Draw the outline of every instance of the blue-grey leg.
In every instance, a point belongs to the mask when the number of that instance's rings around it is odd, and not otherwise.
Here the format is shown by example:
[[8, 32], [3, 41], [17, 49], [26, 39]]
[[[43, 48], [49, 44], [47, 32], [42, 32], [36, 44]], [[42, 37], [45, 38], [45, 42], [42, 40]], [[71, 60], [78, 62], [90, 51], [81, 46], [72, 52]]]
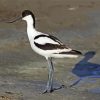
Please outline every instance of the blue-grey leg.
[[49, 73], [48, 76], [48, 80], [46, 88], [44, 92], [42, 93], [46, 93], [49, 92], [49, 93], [53, 91], [53, 77], [54, 69], [52, 61], [52, 58], [48, 58], [47, 60], [48, 64], [48, 69]]

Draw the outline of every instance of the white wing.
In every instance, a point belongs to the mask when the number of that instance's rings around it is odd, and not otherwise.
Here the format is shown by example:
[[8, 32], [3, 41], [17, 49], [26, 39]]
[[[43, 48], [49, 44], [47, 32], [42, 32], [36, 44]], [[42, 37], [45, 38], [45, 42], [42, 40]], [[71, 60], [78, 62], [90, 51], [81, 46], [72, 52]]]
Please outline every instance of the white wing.
[[40, 34], [42, 35], [39, 35], [34, 38], [34, 42], [35, 42], [42, 45], [49, 43], [50, 44], [54, 44], [63, 45], [63, 44], [60, 40], [55, 37], [51, 35], [44, 34]]
[[59, 50], [57, 49], [61, 50], [65, 50], [63, 51], [67, 50], [70, 51], [71, 49], [66, 47], [62, 42], [55, 37], [54, 36], [42, 34], [43, 35], [39, 35], [34, 38], [34, 44], [39, 48], [45, 50]]

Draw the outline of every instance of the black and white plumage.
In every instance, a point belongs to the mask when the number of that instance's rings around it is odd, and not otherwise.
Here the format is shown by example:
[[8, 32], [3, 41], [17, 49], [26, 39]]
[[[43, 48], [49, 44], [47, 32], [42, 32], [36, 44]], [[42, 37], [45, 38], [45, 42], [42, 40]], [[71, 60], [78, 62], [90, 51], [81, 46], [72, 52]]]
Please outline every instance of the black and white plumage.
[[51, 35], [43, 34], [39, 34], [41, 35], [37, 35], [34, 39], [34, 42], [35, 46], [44, 51], [45, 54], [43, 56], [45, 55], [46, 58], [46, 56], [49, 57], [62, 58], [67, 57], [71, 57], [69, 58], [73, 57], [76, 57], [81, 54], [79, 51], [73, 50], [70, 48], [66, 47], [66, 45], [65, 45], [59, 40], [55, 37]]
[[[35, 29], [35, 18], [34, 14], [30, 11], [29, 10], [25, 10], [22, 12], [22, 16], [18, 18], [17, 19], [21, 19], [26, 21], [27, 23], [27, 32], [30, 43], [33, 50], [37, 53], [45, 57], [48, 63], [49, 77], [46, 88], [44, 92], [44, 93], [48, 92], [52, 92], [54, 90], [53, 85], [53, 74], [54, 70], [52, 60], [52, 58], [67, 58], [67, 57], [71, 58], [75, 58], [83, 54], [80, 51], [74, 50], [68, 47], [65, 47], [67, 46], [63, 44], [60, 40], [55, 37], [51, 35], [46, 34], [39, 32]], [[11, 21], [9, 21], [10, 23], [13, 22], [17, 21], [16, 19], [15, 20]]]

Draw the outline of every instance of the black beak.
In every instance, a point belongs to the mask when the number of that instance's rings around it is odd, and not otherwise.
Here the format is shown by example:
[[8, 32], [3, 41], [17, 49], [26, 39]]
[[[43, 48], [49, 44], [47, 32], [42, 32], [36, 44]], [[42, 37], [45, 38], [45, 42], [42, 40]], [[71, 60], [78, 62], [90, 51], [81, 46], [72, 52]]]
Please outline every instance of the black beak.
[[15, 22], [22, 19], [22, 16], [16, 18], [15, 19], [6, 21], [7, 20], [1, 20], [0, 22], [11, 23]]

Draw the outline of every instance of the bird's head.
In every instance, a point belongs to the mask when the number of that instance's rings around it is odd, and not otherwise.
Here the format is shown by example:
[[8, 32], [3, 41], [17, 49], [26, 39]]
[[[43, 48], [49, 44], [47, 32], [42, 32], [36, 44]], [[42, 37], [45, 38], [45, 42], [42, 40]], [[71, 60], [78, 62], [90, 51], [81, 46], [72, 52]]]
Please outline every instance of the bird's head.
[[14, 20], [6, 21], [1, 21], [4, 22], [9, 23], [13, 23], [19, 20], [24, 20], [28, 23], [34, 24], [33, 25], [35, 28], [35, 17], [33, 13], [29, 10], [24, 10], [21, 15], [16, 18], [12, 19]]
[[35, 18], [34, 14], [29, 10], [24, 10], [22, 13], [22, 20], [29, 21], [36, 19]]

